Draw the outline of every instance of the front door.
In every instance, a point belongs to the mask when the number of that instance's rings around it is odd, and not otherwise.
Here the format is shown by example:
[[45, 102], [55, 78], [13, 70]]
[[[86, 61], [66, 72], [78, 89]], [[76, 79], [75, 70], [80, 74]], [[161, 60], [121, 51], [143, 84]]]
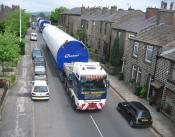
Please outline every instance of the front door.
[[153, 79], [153, 76], [150, 74], [149, 73], [147, 80], [147, 95], [146, 99], [149, 100], [149, 98], [152, 94], [152, 91], [150, 87], [151, 87], [151, 83]]

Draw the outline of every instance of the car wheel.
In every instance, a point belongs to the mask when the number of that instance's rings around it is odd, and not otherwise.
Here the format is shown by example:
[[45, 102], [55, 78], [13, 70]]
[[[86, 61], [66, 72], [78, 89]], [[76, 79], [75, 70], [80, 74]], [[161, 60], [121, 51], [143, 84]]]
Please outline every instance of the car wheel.
[[121, 109], [118, 105], [117, 107], [117, 111], [120, 112], [121, 112]]
[[130, 127], [134, 127], [134, 125], [135, 125], [133, 120], [130, 120], [129, 123]]

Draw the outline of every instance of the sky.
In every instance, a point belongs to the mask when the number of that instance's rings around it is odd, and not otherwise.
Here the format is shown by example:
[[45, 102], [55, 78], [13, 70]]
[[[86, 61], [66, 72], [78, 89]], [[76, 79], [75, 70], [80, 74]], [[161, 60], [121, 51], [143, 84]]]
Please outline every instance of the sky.
[[[58, 7], [63, 6], [69, 9], [73, 8], [74, 7], [81, 7], [82, 5], [88, 7], [98, 6], [103, 7], [109, 7], [115, 5], [119, 8], [126, 9], [130, 6], [135, 9], [139, 9], [143, 11], [145, 11], [147, 7], [155, 7], [160, 8], [160, 6], [161, 0], [0, 0], [0, 4], [2, 4], [10, 6], [13, 4], [16, 5], [20, 5], [21, 2], [21, 5], [22, 9], [26, 9], [26, 11], [34, 12], [39, 11], [51, 11], [55, 9], [56, 8], [60, 8]], [[174, 1], [174, 7], [175, 5], [175, 0], [163, 0], [169, 3]], [[168, 3], [168, 8], [169, 6], [169, 4]]]

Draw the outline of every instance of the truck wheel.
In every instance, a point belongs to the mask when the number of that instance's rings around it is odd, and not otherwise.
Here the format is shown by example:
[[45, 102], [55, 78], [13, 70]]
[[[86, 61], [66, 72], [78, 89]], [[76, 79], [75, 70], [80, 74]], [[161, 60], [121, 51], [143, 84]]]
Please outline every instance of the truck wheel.
[[71, 102], [72, 106], [74, 110], [77, 110], [77, 106], [76, 106], [74, 97], [72, 97]]

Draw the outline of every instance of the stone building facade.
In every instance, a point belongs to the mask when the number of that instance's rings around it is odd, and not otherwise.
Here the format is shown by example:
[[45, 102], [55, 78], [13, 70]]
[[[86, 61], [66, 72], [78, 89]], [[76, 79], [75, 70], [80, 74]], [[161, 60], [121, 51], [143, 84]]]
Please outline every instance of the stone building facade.
[[[151, 99], [149, 98], [152, 97], [155, 92], [152, 91], [162, 90], [161, 87], [162, 89], [162, 84], [156, 81], [153, 81], [155, 76], [155, 72], [157, 67], [157, 57], [161, 54], [163, 50], [167, 48], [167, 44], [170, 43], [175, 40], [175, 26], [163, 24], [159, 24], [161, 25], [156, 25], [144, 30], [144, 31], [140, 32], [136, 37], [130, 38], [130, 44], [128, 52], [126, 58], [124, 66], [124, 80], [132, 85], [136, 86], [145, 85], [147, 90], [145, 95], [147, 99]], [[159, 108], [161, 101], [161, 96], [163, 92], [164, 91], [161, 91], [159, 95], [158, 94], [156, 99], [160, 101], [156, 102], [156, 106]]]
[[60, 24], [61, 23], [60, 25], [62, 26], [64, 31], [71, 35], [74, 34], [75, 34], [79, 27], [81, 22], [80, 20], [81, 12], [81, 8], [79, 7], [75, 7], [77, 8], [72, 8], [71, 10], [64, 12], [60, 14], [61, 16], [61, 20]]
[[156, 71], [155, 76], [155, 80], [156, 80], [162, 83], [162, 92], [161, 105], [160, 107], [162, 112], [168, 116], [170, 118], [175, 121], [175, 41], [174, 41], [171, 43], [167, 45], [171, 47], [172, 48], [168, 50], [163, 52], [159, 57], [157, 63]]

